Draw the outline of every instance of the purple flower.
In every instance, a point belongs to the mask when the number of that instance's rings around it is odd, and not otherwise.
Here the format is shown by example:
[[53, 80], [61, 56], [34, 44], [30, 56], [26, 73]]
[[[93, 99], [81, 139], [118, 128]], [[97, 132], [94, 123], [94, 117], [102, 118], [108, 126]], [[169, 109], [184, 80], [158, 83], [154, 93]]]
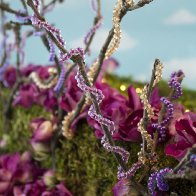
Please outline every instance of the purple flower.
[[126, 196], [130, 194], [130, 189], [129, 180], [127, 179], [123, 179], [121, 180], [115, 184], [115, 185], [112, 189], [113, 195], [116, 196]]
[[172, 156], [178, 160], [182, 159], [183, 157], [186, 153], [189, 147], [190, 149], [196, 142], [196, 115], [195, 113], [187, 112], [189, 113], [184, 113], [184, 115], [179, 117], [175, 122], [173, 122], [175, 126], [175, 131], [176, 132], [172, 131], [173, 136], [171, 139], [170, 143], [166, 146], [165, 151], [166, 155]]

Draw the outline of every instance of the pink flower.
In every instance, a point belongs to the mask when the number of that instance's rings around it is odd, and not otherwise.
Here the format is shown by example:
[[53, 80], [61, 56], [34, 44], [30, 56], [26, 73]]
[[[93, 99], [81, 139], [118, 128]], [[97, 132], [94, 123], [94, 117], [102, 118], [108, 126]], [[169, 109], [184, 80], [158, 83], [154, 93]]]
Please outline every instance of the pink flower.
[[175, 122], [173, 120], [173, 122], [175, 126], [175, 130], [176, 131], [172, 130], [173, 137], [171, 139], [170, 143], [166, 146], [165, 151], [166, 155], [172, 156], [178, 160], [182, 159], [183, 157], [186, 153], [189, 147], [190, 149], [196, 142], [196, 115], [195, 113], [187, 112], [189, 113], [184, 113], [184, 115], [179, 117]]
[[4, 82], [5, 86], [11, 87], [15, 84], [16, 80], [16, 69], [13, 67], [8, 67], [5, 71], [3, 77]]
[[[115, 122], [116, 130], [118, 130], [118, 132], [113, 135], [113, 139], [120, 140], [137, 142], [141, 140], [141, 135], [137, 128], [138, 123], [142, 117], [143, 115], [143, 107], [140, 101], [140, 99], [134, 87], [130, 86], [128, 89], [128, 99], [117, 91], [106, 84], [100, 83], [96, 83], [96, 87], [102, 91], [105, 97], [100, 105], [103, 116]], [[152, 94], [150, 102], [156, 112], [157, 113], [160, 109], [161, 104], [160, 103], [160, 98], [158, 94], [158, 90], [156, 89], [155, 89]], [[87, 119], [89, 124], [95, 129], [96, 138], [97, 137], [99, 138], [103, 136], [102, 130], [99, 124], [95, 121], [88, 117]], [[157, 116], [156, 118], [153, 120], [157, 120]]]
[[11, 190], [14, 183], [26, 183], [31, 181], [34, 175], [36, 175], [36, 171], [34, 174], [33, 171], [36, 168], [32, 166], [28, 157], [27, 159], [27, 153], [26, 153], [21, 156], [17, 153], [16, 154], [10, 155], [2, 155], [0, 158], [0, 193], [6, 193], [10, 191], [8, 190]]
[[33, 134], [32, 137], [34, 140], [35, 141], [47, 141], [52, 138], [53, 132], [53, 126], [52, 122], [43, 118], [38, 118], [33, 120], [32, 120], [30, 124], [30, 126], [33, 130]]
[[38, 89], [35, 84], [22, 84], [19, 89], [19, 91], [14, 100], [13, 104], [14, 106], [17, 105], [22, 105], [24, 107], [28, 108], [30, 107], [38, 101], [38, 98], [40, 93]]

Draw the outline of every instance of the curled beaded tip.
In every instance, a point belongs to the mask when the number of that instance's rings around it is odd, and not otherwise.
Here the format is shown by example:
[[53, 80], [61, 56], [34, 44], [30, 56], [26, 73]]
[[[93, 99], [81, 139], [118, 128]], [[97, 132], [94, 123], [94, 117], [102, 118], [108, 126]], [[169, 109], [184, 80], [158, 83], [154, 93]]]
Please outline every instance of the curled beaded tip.
[[161, 97], [161, 103], [162, 101], [165, 106], [167, 110], [167, 112], [166, 117], [161, 121], [163, 122], [157, 123], [152, 124], [152, 127], [158, 130], [159, 134], [159, 136], [160, 136], [158, 140], [160, 141], [158, 142], [161, 142], [165, 140], [166, 136], [166, 127], [169, 122], [173, 117], [174, 109], [173, 109], [174, 107], [171, 101], [170, 101], [166, 98], [165, 97]]
[[182, 88], [180, 82], [184, 76], [184, 72], [183, 74], [182, 70], [177, 71], [179, 72], [173, 72], [171, 75], [170, 79], [168, 83], [169, 87], [174, 89], [174, 93], [172, 97], [172, 99], [178, 99], [181, 95], [182, 97]]
[[162, 75], [163, 65], [162, 63], [159, 63], [156, 67], [155, 73], [155, 77], [153, 85], [154, 86], [158, 83], [160, 83], [158, 82], [162, 79]]
[[156, 180], [157, 172], [155, 172], [151, 174], [148, 180], [148, 189], [152, 195], [153, 195], [153, 194], [156, 189], [157, 184]]
[[156, 176], [157, 186], [159, 190], [163, 191], [167, 191], [169, 190], [169, 186], [167, 182], [164, 178], [164, 176], [168, 173], [172, 172], [172, 169], [168, 168], [163, 168], [165, 169], [162, 169], [158, 172]]

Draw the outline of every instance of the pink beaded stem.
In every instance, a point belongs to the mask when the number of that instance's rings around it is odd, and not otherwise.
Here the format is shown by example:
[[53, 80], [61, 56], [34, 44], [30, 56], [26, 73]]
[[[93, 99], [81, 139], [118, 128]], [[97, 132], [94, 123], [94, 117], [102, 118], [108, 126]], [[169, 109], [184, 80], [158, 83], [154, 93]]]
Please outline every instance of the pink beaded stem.
[[[90, 87], [86, 85], [83, 77], [79, 70], [74, 78], [77, 80], [77, 84], [79, 88], [83, 91], [88, 94], [92, 94], [95, 96], [98, 103], [99, 104], [101, 103], [104, 97], [101, 90], [97, 89], [94, 87]], [[113, 135], [116, 130], [115, 127], [114, 122], [106, 118], [99, 114], [97, 114], [93, 104], [92, 104], [88, 112], [88, 115], [99, 123], [99, 124], [107, 126], [111, 135]], [[124, 162], [127, 163], [129, 158], [129, 152], [122, 148], [118, 146], [112, 146], [104, 134], [104, 135], [101, 139], [101, 143], [106, 150], [110, 152], [113, 152], [119, 154]], [[141, 162], [137, 162], [126, 172], [124, 172], [122, 168], [119, 165], [118, 170], [118, 179], [127, 178], [134, 175], [137, 170], [142, 166], [142, 163]], [[83, 54], [83, 52], [80, 53]]]
[[[76, 77], [75, 77], [77, 81], [78, 85], [79, 88], [85, 92], [89, 94], [93, 94], [95, 96], [98, 103], [99, 104], [101, 103], [104, 97], [101, 91], [102, 90], [97, 89], [94, 87], [90, 87], [85, 84], [83, 76], [81, 75], [79, 71], [78, 70]], [[100, 124], [107, 126], [112, 136], [115, 131], [115, 129], [114, 122], [109, 120], [105, 118], [99, 114], [97, 114], [95, 110], [94, 105], [91, 105], [89, 111], [88, 110], [88, 115], [95, 120]], [[107, 151], [113, 152], [117, 153], [122, 156], [122, 159], [126, 162], [128, 161], [129, 153], [125, 150], [122, 148], [115, 146], [111, 146], [111, 145], [104, 135], [101, 140], [102, 145], [106, 148]]]
[[97, 12], [97, 7], [95, 1], [96, 0], [91, 0], [91, 6], [93, 11], [96, 12]]
[[64, 46], [65, 44], [64, 40], [60, 32], [60, 30], [52, 26], [46, 21], [42, 21], [38, 19], [34, 14], [31, 18], [32, 23], [35, 27], [36, 26], [40, 28], [43, 28], [50, 32], [55, 36], [57, 40], [60, 44], [60, 45]]
[[142, 167], [143, 164], [142, 163], [138, 161], [139, 162], [134, 163], [130, 169], [126, 172], [122, 172], [124, 171], [122, 169], [119, 165], [118, 170], [117, 176], [120, 181], [121, 179], [126, 178], [133, 177], [137, 171], [138, 170]]
[[[56, 28], [51, 25], [46, 21], [42, 21], [34, 14], [33, 14], [30, 19], [31, 19], [33, 25], [39, 27], [39, 28], [43, 28], [53, 34], [53, 35], [57, 40], [61, 46], [65, 46], [65, 42], [61, 34], [60, 30]], [[40, 2], [39, 0], [35, 0], [33, 1], [35, 6], [40, 13], [39, 6], [40, 8]], [[61, 52], [59, 49], [59, 53], [61, 56]]]
[[41, 4], [40, 0], [33, 0], [33, 2], [38, 11], [40, 12], [40, 8]]
[[92, 27], [86, 35], [84, 39], [85, 46], [86, 44], [87, 46], [89, 39], [93, 33], [95, 33], [98, 28], [102, 25], [103, 19], [104, 18], [100, 18], [98, 22]]

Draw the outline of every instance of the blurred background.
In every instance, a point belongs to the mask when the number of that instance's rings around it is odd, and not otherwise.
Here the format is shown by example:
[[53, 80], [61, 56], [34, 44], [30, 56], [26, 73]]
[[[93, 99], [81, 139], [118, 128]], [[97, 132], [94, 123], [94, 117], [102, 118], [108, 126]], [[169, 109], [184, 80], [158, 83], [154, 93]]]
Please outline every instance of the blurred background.
[[[185, 73], [186, 77], [183, 82], [184, 85], [192, 89], [196, 89], [196, 14], [195, 10], [196, 4], [196, 0], [154, 0], [154, 2], [141, 9], [130, 12], [123, 18], [122, 25], [122, 39], [120, 47], [114, 55], [115, 58], [119, 61], [120, 65], [116, 72], [119, 76], [132, 76], [135, 80], [146, 81], [150, 77], [154, 59], [159, 58], [164, 64], [164, 78], [167, 79], [172, 71], [182, 69]], [[66, 45], [68, 49], [80, 46], [83, 47], [83, 39], [86, 34], [92, 25], [95, 14], [92, 10], [90, 0], [65, 0], [63, 4], [58, 4], [53, 11], [46, 14], [47, 20], [62, 30], [62, 34], [67, 43]], [[112, 25], [112, 11], [116, 0], [101, 0], [101, 6], [102, 14], [104, 19], [104, 23], [98, 31], [95, 37], [94, 42], [91, 47], [92, 54], [89, 58], [87, 55], [87, 63], [90, 64], [97, 56], [102, 45], [105, 40]], [[38, 38], [34, 36], [28, 39], [25, 50], [26, 52], [25, 63], [49, 64], [48, 57], [48, 53]], [[3, 2], [8, 2], [12, 8], [17, 9], [21, 8], [20, 1], [6, 0]], [[9, 19], [13, 20], [16, 18], [11, 18]], [[32, 27], [26, 27], [27, 29]]]

